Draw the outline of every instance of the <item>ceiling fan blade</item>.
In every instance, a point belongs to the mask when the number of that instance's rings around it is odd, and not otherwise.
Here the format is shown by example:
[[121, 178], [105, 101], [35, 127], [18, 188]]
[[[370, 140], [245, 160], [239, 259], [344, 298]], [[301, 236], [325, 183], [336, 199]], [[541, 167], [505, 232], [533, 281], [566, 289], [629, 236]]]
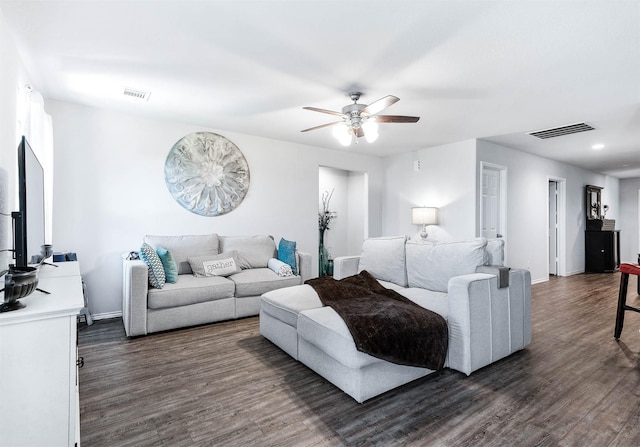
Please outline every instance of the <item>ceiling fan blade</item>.
[[375, 119], [376, 122], [383, 123], [414, 123], [418, 121], [421, 117], [408, 116], [386, 115], [377, 115], [368, 119]]
[[310, 128], [302, 130], [300, 131], [302, 132], [306, 132], [322, 128], [344, 123], [343, 121], [336, 121], [338, 122], [334, 122], [328, 123]]
[[343, 116], [343, 113], [329, 110], [312, 107], [303, 107], [303, 109], [324, 113], [336, 116]]
[[388, 95], [370, 104], [364, 108], [361, 112], [369, 115], [369, 116], [377, 114], [383, 110], [399, 101], [399, 98], [392, 95]]

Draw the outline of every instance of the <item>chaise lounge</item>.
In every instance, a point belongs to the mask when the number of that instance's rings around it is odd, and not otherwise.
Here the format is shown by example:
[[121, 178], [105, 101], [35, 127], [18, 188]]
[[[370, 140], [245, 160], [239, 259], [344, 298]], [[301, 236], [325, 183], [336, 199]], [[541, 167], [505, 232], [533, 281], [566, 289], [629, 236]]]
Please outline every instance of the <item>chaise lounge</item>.
[[[394, 290], [423, 308], [430, 310], [445, 318], [448, 328], [448, 346], [444, 366], [468, 375], [527, 346], [531, 341], [531, 279], [528, 271], [503, 267], [503, 240], [490, 241], [480, 238], [470, 241], [439, 244], [409, 240], [404, 237], [373, 238], [364, 242], [361, 255], [334, 259], [334, 277], [341, 280], [366, 270], [386, 288]], [[268, 292], [261, 296], [260, 331], [263, 336], [344, 391], [359, 403], [399, 386], [432, 373], [433, 369], [393, 363], [358, 350], [346, 324], [333, 308], [324, 305], [312, 285], [305, 284]]]

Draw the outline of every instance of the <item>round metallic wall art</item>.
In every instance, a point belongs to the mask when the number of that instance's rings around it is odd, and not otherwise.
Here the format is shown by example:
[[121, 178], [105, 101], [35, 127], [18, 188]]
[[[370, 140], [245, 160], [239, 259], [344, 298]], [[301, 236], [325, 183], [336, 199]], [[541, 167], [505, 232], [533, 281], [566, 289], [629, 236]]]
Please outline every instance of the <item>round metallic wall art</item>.
[[218, 216], [231, 212], [242, 202], [248, 191], [250, 180], [249, 166], [242, 153], [234, 143], [222, 136], [209, 132], [197, 132], [185, 136], [175, 143], [168, 154], [165, 164], [165, 182], [174, 199], [184, 208], [196, 214], [206, 216]]

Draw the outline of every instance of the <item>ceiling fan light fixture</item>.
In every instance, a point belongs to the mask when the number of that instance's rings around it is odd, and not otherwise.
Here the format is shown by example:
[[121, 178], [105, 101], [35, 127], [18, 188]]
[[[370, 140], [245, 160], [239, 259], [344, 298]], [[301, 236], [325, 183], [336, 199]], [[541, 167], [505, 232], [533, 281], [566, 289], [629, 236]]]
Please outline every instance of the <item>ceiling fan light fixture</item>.
[[351, 129], [346, 125], [338, 124], [333, 127], [333, 133], [334, 137], [338, 140], [341, 145], [346, 146], [350, 146], [352, 139], [352, 135]]
[[368, 120], [362, 124], [362, 128], [364, 133], [365, 138], [367, 142], [372, 143], [376, 141], [379, 135], [378, 132], [378, 124], [372, 120]]
[[354, 141], [357, 145], [359, 137], [364, 137], [370, 144], [378, 139], [378, 123], [416, 123], [421, 117], [393, 115], [379, 115], [383, 110], [400, 100], [396, 96], [388, 95], [368, 105], [357, 103], [362, 93], [358, 92], [353, 92], [349, 95], [354, 102], [342, 108], [341, 112], [311, 107], [302, 107], [304, 109], [341, 117], [344, 122], [332, 122], [302, 130], [301, 132], [306, 132], [327, 127], [333, 127], [333, 136], [344, 146], [348, 146]]

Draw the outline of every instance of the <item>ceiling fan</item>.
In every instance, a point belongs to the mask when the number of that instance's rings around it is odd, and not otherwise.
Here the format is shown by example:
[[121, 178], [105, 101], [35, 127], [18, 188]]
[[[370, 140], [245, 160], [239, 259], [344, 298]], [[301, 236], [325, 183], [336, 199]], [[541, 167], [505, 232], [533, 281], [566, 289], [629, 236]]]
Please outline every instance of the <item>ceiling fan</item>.
[[369, 105], [357, 103], [363, 93], [359, 92], [352, 92], [348, 95], [355, 102], [342, 108], [342, 112], [338, 112], [329, 110], [312, 107], [303, 107], [303, 109], [319, 112], [341, 117], [342, 120], [329, 123], [302, 130], [301, 132], [305, 132], [322, 128], [334, 126], [334, 134], [341, 144], [348, 146], [355, 135], [356, 139], [363, 136], [370, 142], [374, 141], [378, 138], [377, 123], [416, 123], [421, 118], [410, 116], [388, 115], [379, 115], [377, 114], [399, 101], [399, 98], [391, 95], [386, 96], [374, 102]]

